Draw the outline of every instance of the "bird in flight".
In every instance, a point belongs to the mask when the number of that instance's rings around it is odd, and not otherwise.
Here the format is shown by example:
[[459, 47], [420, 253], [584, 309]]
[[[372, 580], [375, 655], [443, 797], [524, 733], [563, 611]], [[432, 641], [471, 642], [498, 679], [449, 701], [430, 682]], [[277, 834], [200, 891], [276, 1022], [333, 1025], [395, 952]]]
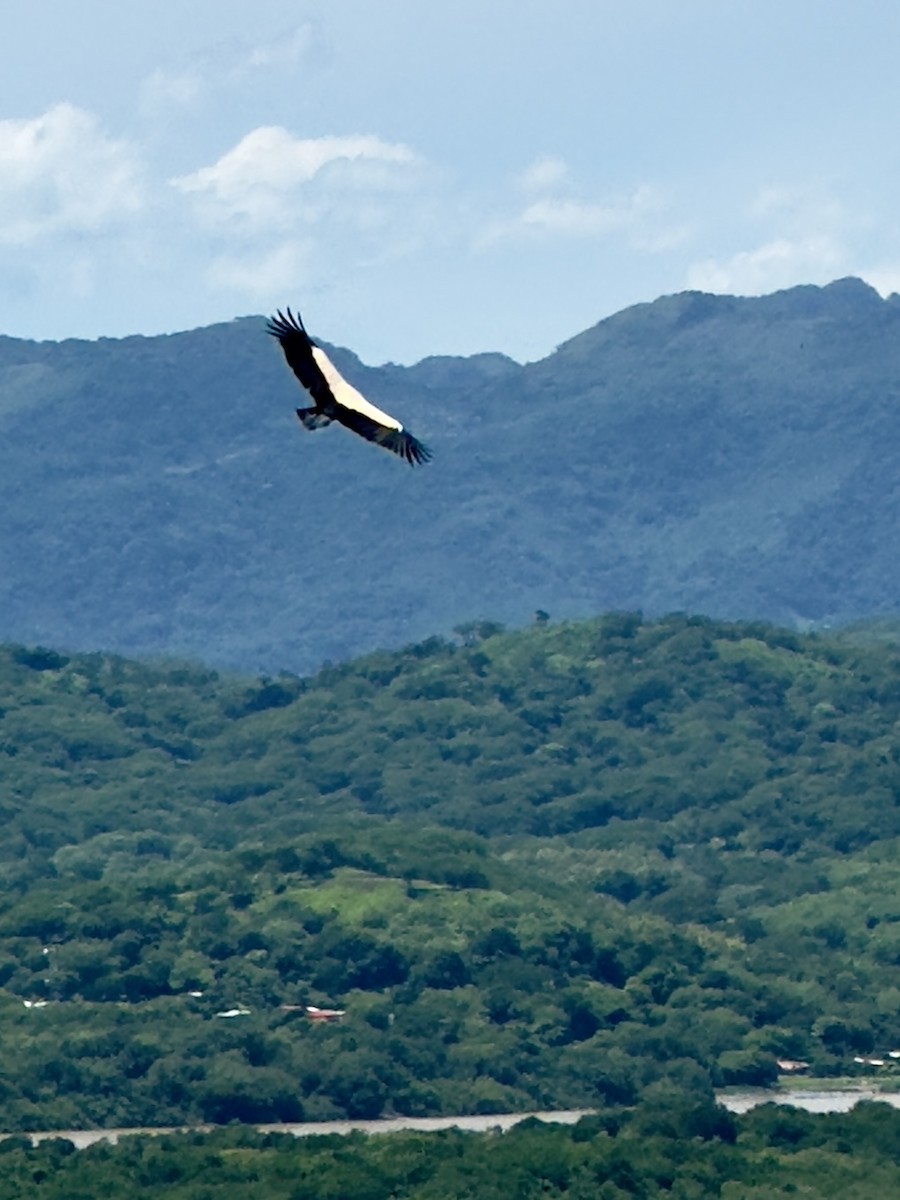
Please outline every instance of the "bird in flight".
[[280, 310], [268, 321], [267, 332], [278, 339], [288, 364], [314, 402], [314, 406], [295, 410], [305, 429], [312, 430], [326, 426], [335, 420], [359, 435], [403, 457], [410, 465], [423, 464], [432, 459], [431, 451], [410, 433], [393, 417], [379, 409], [364, 398], [359, 391], [344, 379], [325, 353], [307, 334], [299, 314], [295, 316], [288, 307], [284, 315]]

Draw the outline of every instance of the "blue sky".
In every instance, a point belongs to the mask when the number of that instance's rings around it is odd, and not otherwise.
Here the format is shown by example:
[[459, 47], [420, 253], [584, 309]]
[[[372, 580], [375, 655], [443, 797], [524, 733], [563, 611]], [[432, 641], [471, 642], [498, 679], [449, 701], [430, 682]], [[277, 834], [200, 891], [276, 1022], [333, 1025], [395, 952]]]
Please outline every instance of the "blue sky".
[[118, 336], [189, 328], [289, 304], [301, 309], [312, 332], [352, 348], [370, 363], [415, 361], [428, 354], [500, 350], [526, 362], [622, 307], [688, 288], [748, 295], [857, 273], [885, 294], [900, 289], [900, 5], [888, 0], [826, 5], [817, 0], [455, 0], [449, 6], [420, 0], [150, 0], [36, 0], [6, 11], [0, 57], [0, 334], [38, 338]]

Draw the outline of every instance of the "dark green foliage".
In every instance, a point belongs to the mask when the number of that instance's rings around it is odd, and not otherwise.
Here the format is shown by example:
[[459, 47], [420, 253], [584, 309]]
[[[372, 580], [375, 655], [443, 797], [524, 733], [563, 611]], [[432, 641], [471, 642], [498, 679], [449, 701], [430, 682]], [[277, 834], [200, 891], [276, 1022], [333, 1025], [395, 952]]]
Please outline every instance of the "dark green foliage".
[[[854, 852], [877, 838], [900, 836], [900, 763], [890, 740], [900, 709], [897, 657], [755, 625], [717, 624], [677, 616], [642, 624], [607, 617], [594, 624], [537, 627], [522, 635], [489, 634], [476, 650], [444, 644], [366, 659], [302, 683], [247, 685], [180, 667], [148, 667], [93, 655], [34, 670], [21, 662], [21, 649], [0, 657], [0, 746], [3, 750], [10, 860], [19, 828], [34, 850], [113, 833], [127, 840], [129, 829], [144, 838], [142, 853], [171, 856], [174, 838], [195, 832], [216, 811], [222, 846], [234, 845], [256, 820], [299, 831], [321, 824], [322, 814], [427, 815], [428, 821], [492, 836], [504, 834], [558, 835], [605, 827], [610, 848], [620, 832], [666, 856], [667, 838], [693, 844], [694, 874], [719, 886], [727, 874], [737, 886], [777, 888], [778, 868], [755, 857], [766, 850], [808, 864], [819, 852]], [[623, 857], [591, 880], [594, 888], [627, 903], [657, 901], [660, 912], [679, 900], [666, 892], [685, 875], [646, 855], [634, 871]], [[483, 861], [464, 847], [429, 862], [429, 878], [455, 886], [481, 888], [491, 882]], [[54, 833], [58, 803], [65, 794], [65, 832]], [[68, 862], [90, 874], [87, 856], [71, 855]], [[34, 811], [23, 801], [40, 790], [44, 806]], [[150, 827], [166, 831], [151, 844], [144, 837]], [[41, 811], [39, 831], [28, 812]], [[240, 810], [226, 821], [222, 808]]]
[[237, 1195], [259, 1200], [320, 1200], [350, 1196], [355, 1200], [444, 1200], [448, 1197], [476, 1197], [492, 1200], [541, 1200], [548, 1196], [585, 1200], [617, 1200], [621, 1197], [662, 1198], [806, 1196], [816, 1200], [893, 1200], [900, 1188], [900, 1114], [884, 1105], [859, 1105], [851, 1114], [815, 1117], [789, 1110], [760, 1109], [737, 1119], [711, 1104], [698, 1103], [682, 1092], [655, 1095], [633, 1110], [607, 1108], [569, 1128], [526, 1121], [501, 1136], [489, 1134], [402, 1132], [378, 1137], [330, 1135], [304, 1138], [233, 1127], [213, 1133], [123, 1138], [115, 1147], [101, 1143], [77, 1152], [63, 1139], [48, 1140], [35, 1147], [17, 1138], [0, 1144], [3, 1167], [0, 1198], [63, 1200], [101, 1196], [124, 1200], [136, 1195], [181, 1200], [228, 1200]]
[[[633, 1103], [650, 1089], [692, 1089], [699, 1104], [714, 1086], [771, 1084], [780, 1058], [803, 1059], [824, 1075], [861, 1071], [853, 1059], [900, 1049], [899, 759], [894, 746], [900, 703], [895, 649], [676, 615], [655, 622], [627, 613], [508, 634], [483, 621], [458, 644], [438, 640], [327, 669], [312, 679], [247, 682], [184, 663], [147, 665], [98, 654], [61, 656], [15, 647], [0, 651], [0, 777], [5, 837], [0, 842], [0, 1002], [4, 1024], [0, 1095], [7, 1129], [431, 1113]], [[668, 1117], [672, 1130], [716, 1128], [703, 1105]], [[304, 1004], [347, 1009], [341, 1024], [312, 1026], [301, 1014]], [[664, 1126], [663, 1101], [647, 1129]]]

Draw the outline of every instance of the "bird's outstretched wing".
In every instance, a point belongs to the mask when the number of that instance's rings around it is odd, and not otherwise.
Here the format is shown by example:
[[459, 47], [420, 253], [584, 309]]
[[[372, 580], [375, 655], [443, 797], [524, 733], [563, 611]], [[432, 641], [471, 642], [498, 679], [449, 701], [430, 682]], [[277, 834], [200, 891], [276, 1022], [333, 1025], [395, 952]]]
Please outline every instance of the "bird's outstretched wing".
[[330, 387], [313, 353], [315, 347], [304, 327], [299, 314], [295, 316], [288, 307], [285, 314], [278, 310], [277, 315], [268, 321], [267, 332], [278, 339], [288, 364], [302, 385], [307, 390], [318, 405], [334, 400]]
[[287, 308], [285, 313], [280, 312], [268, 322], [267, 331], [279, 340], [289, 366], [316, 403], [316, 409], [297, 409], [297, 415], [307, 429], [315, 429], [335, 419], [355, 433], [387, 449], [403, 458], [411, 465], [424, 464], [432, 458], [430, 450], [404, 428], [399, 421], [370, 402], [340, 374], [323, 349], [310, 339], [299, 316]]
[[388, 427], [358, 411], [341, 405], [336, 411], [336, 419], [346, 427], [361, 436], [401, 456], [411, 465], [425, 464], [433, 457], [428, 447], [402, 427]]

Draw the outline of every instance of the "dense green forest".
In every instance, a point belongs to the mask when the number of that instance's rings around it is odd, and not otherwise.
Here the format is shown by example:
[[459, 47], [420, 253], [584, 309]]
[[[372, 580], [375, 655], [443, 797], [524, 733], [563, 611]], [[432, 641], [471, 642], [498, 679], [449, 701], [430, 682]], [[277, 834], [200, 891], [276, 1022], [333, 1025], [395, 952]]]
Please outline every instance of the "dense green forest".
[[[0, 651], [0, 763], [4, 827], [0, 913], [0, 1098], [5, 1129], [223, 1122], [632, 1104], [657, 1085], [709, 1096], [713, 1087], [774, 1082], [779, 1058], [804, 1059], [817, 1074], [859, 1074], [900, 1046], [898, 843], [900, 836], [900, 655], [892, 642], [796, 635], [770, 626], [675, 616], [652, 622], [625, 613], [508, 633], [486, 621], [459, 628], [454, 642], [435, 639], [298, 678], [240, 679], [184, 663], [147, 664], [12, 645]], [[314, 1026], [295, 1005], [346, 1008], [342, 1022]]]
[[70, 1200], [74, 1197], [164, 1197], [168, 1200], [228, 1200], [241, 1195], [260, 1200], [538, 1200], [552, 1195], [577, 1200], [706, 1200], [761, 1200], [794, 1195], [820, 1200], [894, 1200], [900, 1190], [900, 1113], [882, 1104], [863, 1104], [847, 1115], [816, 1116], [768, 1105], [736, 1119], [708, 1102], [660, 1092], [632, 1109], [608, 1108], [568, 1129], [528, 1120], [502, 1136], [459, 1133], [401, 1133], [372, 1138], [361, 1134], [305, 1138], [233, 1128], [213, 1133], [124, 1138], [117, 1146], [99, 1144], [77, 1152], [62, 1138], [33, 1147], [21, 1137], [0, 1142], [0, 1200]]

